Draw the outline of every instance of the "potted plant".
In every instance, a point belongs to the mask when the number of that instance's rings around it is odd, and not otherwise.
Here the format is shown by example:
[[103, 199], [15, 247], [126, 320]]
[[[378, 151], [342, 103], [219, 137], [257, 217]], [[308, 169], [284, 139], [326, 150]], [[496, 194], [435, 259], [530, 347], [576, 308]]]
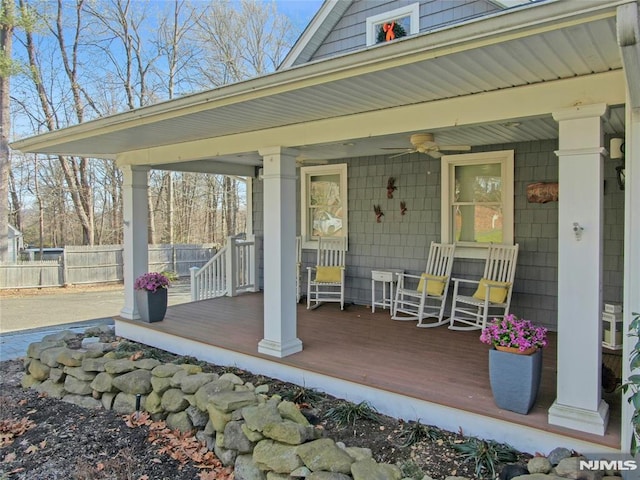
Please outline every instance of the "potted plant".
[[167, 305], [167, 290], [170, 285], [169, 279], [163, 273], [151, 272], [142, 275], [137, 278], [134, 283], [134, 287], [136, 294], [136, 303], [141, 320], [149, 323], [156, 322], [163, 320], [166, 313]]
[[547, 344], [547, 328], [533, 325], [531, 321], [518, 318], [514, 315], [508, 315], [501, 319], [497, 318], [483, 330], [480, 339], [483, 343], [489, 344], [493, 347], [489, 352], [489, 370], [491, 387], [496, 405], [501, 408], [523, 414], [527, 414], [535, 402], [539, 389], [542, 367], [542, 350]]

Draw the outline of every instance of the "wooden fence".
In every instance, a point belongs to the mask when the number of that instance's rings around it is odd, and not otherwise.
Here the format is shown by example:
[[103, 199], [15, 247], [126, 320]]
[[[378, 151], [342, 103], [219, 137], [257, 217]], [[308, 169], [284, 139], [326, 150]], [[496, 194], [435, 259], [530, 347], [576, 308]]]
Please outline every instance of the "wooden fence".
[[[102, 283], [123, 281], [123, 247], [119, 245], [101, 245], [99, 246], [67, 246], [58, 261], [25, 261], [14, 264], [0, 265], [0, 289], [45, 287], [69, 285]], [[176, 245], [149, 245], [149, 271], [171, 271], [182, 277], [189, 277], [191, 267], [201, 267], [215, 254], [216, 250], [213, 244], [192, 245], [180, 244]]]

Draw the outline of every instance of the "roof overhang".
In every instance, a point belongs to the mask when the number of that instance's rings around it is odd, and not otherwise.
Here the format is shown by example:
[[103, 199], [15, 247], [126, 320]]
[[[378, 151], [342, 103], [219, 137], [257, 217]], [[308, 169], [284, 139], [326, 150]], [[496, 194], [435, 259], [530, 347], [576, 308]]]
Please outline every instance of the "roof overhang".
[[[14, 142], [11, 147], [24, 152], [117, 159], [120, 165], [129, 164], [243, 175], [259, 163], [258, 148], [276, 145], [301, 148], [314, 157], [313, 146], [339, 143], [351, 139], [367, 139], [367, 154], [373, 154], [376, 136], [391, 142], [393, 135], [419, 130], [441, 131], [441, 135], [467, 135], [467, 139], [445, 138], [445, 142], [481, 144], [526, 139], [529, 132], [506, 133], [498, 128], [505, 120], [531, 118], [535, 138], [554, 138], [555, 128], [549, 114], [553, 108], [563, 108], [587, 101], [595, 103], [624, 104], [624, 79], [620, 49], [616, 40], [616, 7], [630, 2], [603, 0], [566, 0], [517, 10], [436, 32], [285, 70], [243, 82], [87, 122]], [[334, 155], [348, 154], [348, 145], [341, 145]]]

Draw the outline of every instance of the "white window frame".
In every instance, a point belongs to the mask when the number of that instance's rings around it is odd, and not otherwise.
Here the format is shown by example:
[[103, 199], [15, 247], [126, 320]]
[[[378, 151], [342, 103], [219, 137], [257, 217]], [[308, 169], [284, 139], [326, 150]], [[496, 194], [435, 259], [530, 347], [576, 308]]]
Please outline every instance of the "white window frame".
[[[501, 164], [503, 225], [503, 244], [513, 245], [514, 239], [514, 150], [499, 151], [465, 154], [447, 155], [441, 157], [441, 237], [443, 243], [451, 243], [455, 241], [453, 229], [452, 208], [455, 190], [455, 179], [454, 170], [456, 166], [475, 165], [497, 163]], [[465, 242], [457, 242], [456, 252], [455, 256], [462, 258], [485, 258], [487, 243]]]
[[301, 234], [303, 241], [302, 248], [317, 248], [317, 236], [314, 237], [309, 229], [310, 192], [309, 183], [311, 176], [326, 175], [340, 175], [340, 195], [343, 212], [341, 234], [339, 235], [347, 238], [348, 245], [348, 208], [347, 175], [347, 163], [342, 164], [334, 164], [302, 167], [300, 168], [301, 190]]
[[407, 35], [417, 34], [419, 31], [419, 3], [414, 3], [403, 7], [399, 8], [373, 16], [367, 18], [366, 21], [367, 46], [371, 46], [376, 44], [376, 28], [378, 25], [395, 20], [395, 19], [410, 16], [410, 30]]

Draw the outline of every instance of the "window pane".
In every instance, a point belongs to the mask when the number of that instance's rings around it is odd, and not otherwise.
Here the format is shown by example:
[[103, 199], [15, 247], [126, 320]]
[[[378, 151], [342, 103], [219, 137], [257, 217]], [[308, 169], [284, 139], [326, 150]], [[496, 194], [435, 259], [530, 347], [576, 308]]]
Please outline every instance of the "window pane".
[[342, 235], [342, 227], [343, 223], [342, 218], [342, 209], [338, 207], [334, 208], [321, 208], [311, 209], [312, 226], [310, 230], [313, 236], [338, 236]]
[[502, 202], [502, 190], [501, 165], [497, 163], [492, 164], [474, 165], [455, 166], [455, 202], [471, 202], [475, 203], [490, 202]]
[[454, 229], [454, 237], [456, 241], [486, 243], [502, 243], [503, 239], [503, 216], [501, 206], [469, 205], [458, 205], [453, 207]]
[[341, 205], [340, 190], [340, 174], [334, 174], [332, 175], [313, 175], [309, 177], [310, 206], [316, 206]]
[[314, 236], [338, 236], [343, 234], [342, 230], [343, 224], [343, 214], [341, 197], [340, 192], [340, 174], [331, 174], [329, 175], [312, 175], [309, 179], [309, 190], [310, 194], [309, 205], [309, 214], [307, 217], [309, 220], [308, 230]]

